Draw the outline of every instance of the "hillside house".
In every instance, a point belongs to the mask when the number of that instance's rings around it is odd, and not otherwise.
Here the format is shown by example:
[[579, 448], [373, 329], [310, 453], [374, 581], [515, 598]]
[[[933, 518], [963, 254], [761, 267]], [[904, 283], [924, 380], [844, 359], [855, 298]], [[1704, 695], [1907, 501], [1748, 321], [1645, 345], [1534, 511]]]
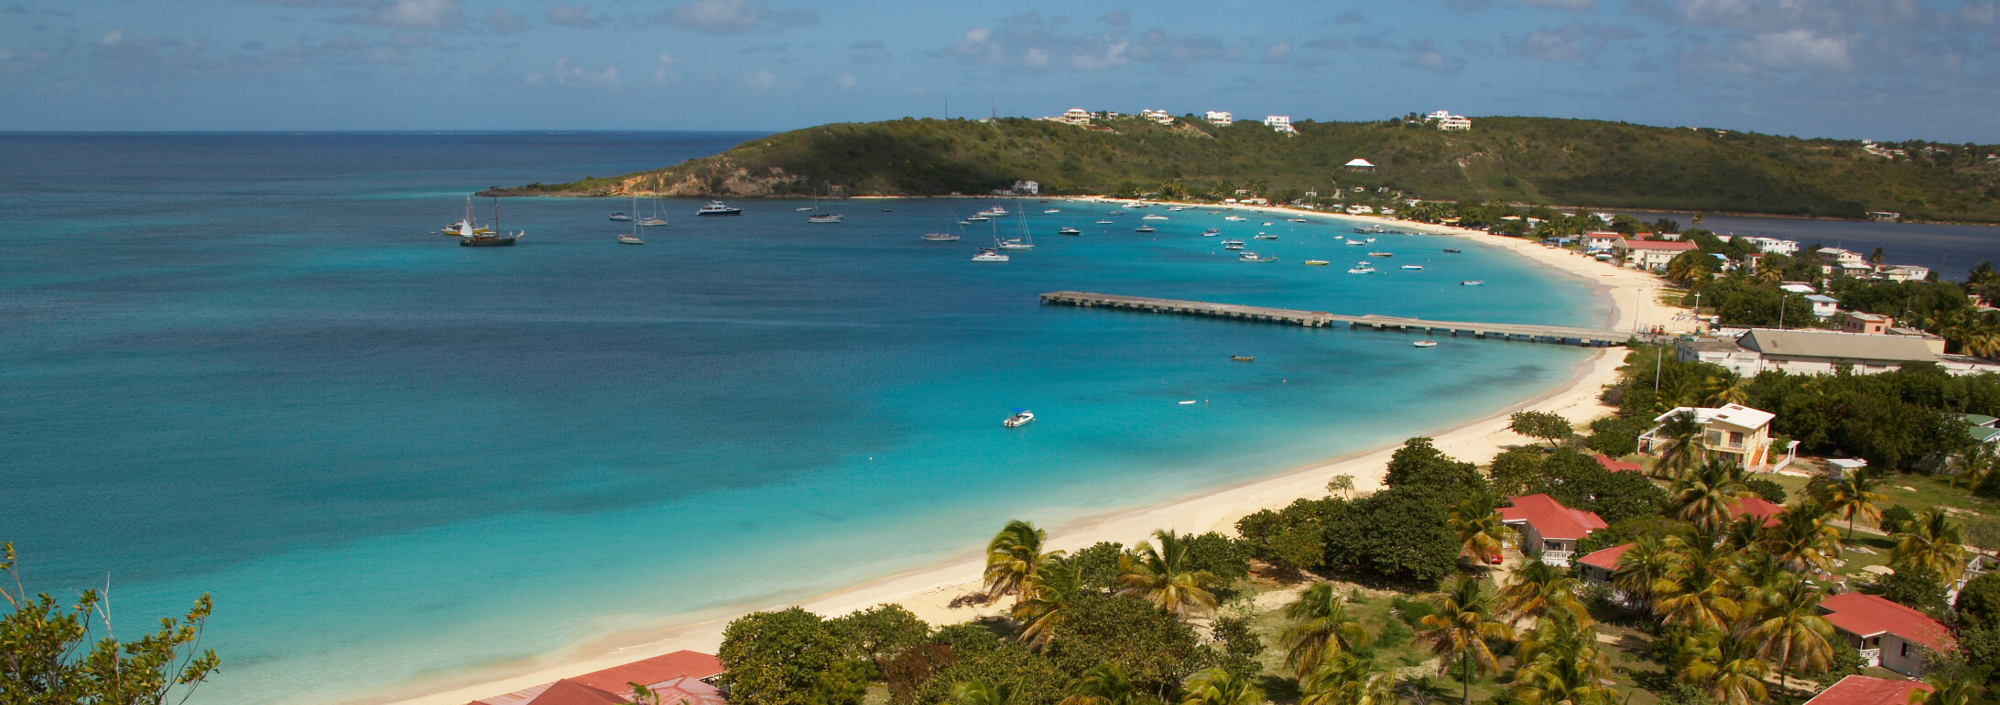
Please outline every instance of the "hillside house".
[[1802, 297], [1811, 303], [1814, 316], [1822, 321], [1829, 318], [1837, 312], [1838, 300], [1827, 296], [1816, 294], [1809, 294]]
[[1292, 125], [1288, 116], [1270, 115], [1263, 119], [1263, 124], [1277, 132], [1289, 134], [1297, 134], [1297, 130]]
[[1770, 440], [1769, 425], [1776, 415], [1733, 403], [1716, 408], [1700, 407], [1678, 407], [1656, 417], [1656, 426], [1638, 437], [1641, 453], [1659, 453], [1670, 440], [1660, 435], [1669, 421], [1678, 414], [1690, 413], [1703, 431], [1696, 443], [1706, 457], [1721, 458], [1751, 470], [1770, 464], [1769, 451]]
[[1568, 508], [1544, 493], [1508, 498], [1509, 505], [1499, 510], [1504, 525], [1516, 528], [1522, 536], [1520, 545], [1524, 553], [1538, 556], [1547, 564], [1562, 567], [1568, 566], [1578, 541], [1594, 531], [1608, 526], [1596, 513]]
[[1228, 126], [1234, 123], [1233, 115], [1229, 112], [1225, 111], [1207, 111], [1203, 118], [1212, 125], [1221, 126]]
[[1161, 125], [1171, 125], [1174, 121], [1174, 117], [1164, 110], [1145, 109], [1140, 112], [1140, 117]]
[[1466, 117], [1449, 113], [1449, 111], [1439, 110], [1427, 115], [1425, 119], [1436, 126], [1441, 131], [1468, 131], [1472, 129], [1472, 122]]

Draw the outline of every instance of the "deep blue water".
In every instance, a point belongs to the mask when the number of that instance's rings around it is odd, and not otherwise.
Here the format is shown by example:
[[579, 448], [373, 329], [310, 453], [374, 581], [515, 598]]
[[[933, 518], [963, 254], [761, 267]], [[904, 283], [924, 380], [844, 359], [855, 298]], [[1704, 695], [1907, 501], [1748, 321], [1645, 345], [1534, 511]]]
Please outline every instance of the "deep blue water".
[[1768, 237], [1798, 241], [1802, 249], [1818, 244], [1867, 254], [1877, 247], [1883, 248], [1886, 263], [1925, 266], [1949, 280], [1964, 281], [1968, 272], [1979, 262], [2000, 262], [2000, 226], [1794, 219], [1769, 217], [1705, 215], [1701, 224], [1694, 224], [1690, 213], [1628, 212], [1649, 223], [1662, 216], [1674, 220], [1684, 228], [1701, 227], [1720, 234]]
[[[17, 542], [31, 588], [60, 592], [110, 581], [129, 620], [172, 612], [203, 591], [217, 600], [208, 640], [226, 665], [197, 701], [223, 704], [370, 701], [444, 678], [477, 678], [580, 643], [662, 625], [697, 611], [781, 602], [972, 551], [1010, 516], [1052, 525], [1254, 479], [1483, 416], [1565, 380], [1587, 353], [1562, 347], [1466, 340], [1417, 351], [1407, 336], [1038, 306], [1036, 293], [1068, 289], [1462, 320], [1602, 324], [1607, 311], [1583, 284], [1472, 243], [1425, 236], [1382, 236], [1375, 248], [1397, 252], [1375, 276], [1344, 273], [1363, 249], [1339, 245], [1344, 225], [1232, 222], [1198, 211], [1172, 213], [1153, 236], [1133, 233], [1139, 212], [1112, 219], [1081, 204], [1020, 202], [1039, 248], [1000, 266], [969, 263], [976, 236], [952, 245], [920, 242], [945, 207], [963, 216], [988, 201], [846, 201], [844, 225], [807, 225], [795, 202], [746, 202], [743, 218], [693, 219], [693, 202], [660, 203], [673, 222], [638, 247], [616, 245], [618, 201], [538, 199], [502, 202], [503, 226], [529, 233], [518, 248], [463, 249], [433, 231], [462, 213], [464, 193], [486, 186], [618, 174], [720, 151], [754, 134], [0, 136], [0, 480], [9, 490], [0, 538]], [[1263, 230], [1282, 237], [1250, 246], [1282, 261], [1246, 264], [1198, 232], [1212, 225], [1241, 240]], [[1037, 423], [1011, 432], [998, 424], [1014, 406], [1035, 409]]]

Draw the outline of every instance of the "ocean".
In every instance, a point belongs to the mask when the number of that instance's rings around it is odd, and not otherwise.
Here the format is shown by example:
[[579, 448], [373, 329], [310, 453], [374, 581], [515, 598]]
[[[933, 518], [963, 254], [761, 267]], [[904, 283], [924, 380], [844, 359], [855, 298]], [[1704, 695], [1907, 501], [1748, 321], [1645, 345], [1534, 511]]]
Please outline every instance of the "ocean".
[[1704, 215], [1703, 222], [1695, 224], [1691, 213], [1670, 213], [1618, 211], [1650, 223], [1660, 218], [1674, 219], [1683, 228], [1701, 227], [1723, 235], [1740, 235], [1796, 240], [1802, 250], [1817, 244], [1869, 254], [1875, 247], [1884, 249], [1885, 263], [1924, 266], [1936, 272], [1943, 278], [1962, 282], [1977, 263], [2000, 261], [2000, 226], [1825, 220], [1748, 216]]
[[[1294, 327], [1038, 305], [1039, 292], [1075, 290], [1457, 320], [1605, 325], [1610, 311], [1585, 283], [1477, 244], [1438, 236], [1382, 235], [1371, 248], [1395, 252], [1372, 276], [1345, 273], [1365, 248], [1341, 246], [1347, 225], [1178, 211], [1140, 235], [1138, 215], [1054, 199], [1004, 202], [1025, 214], [941, 245], [918, 236], [994, 200], [744, 201], [742, 218], [692, 218], [695, 201], [638, 202], [670, 220], [637, 247], [616, 244], [625, 200], [503, 199], [501, 226], [527, 233], [517, 248], [463, 248], [435, 231], [463, 214], [466, 193], [489, 186], [620, 174], [722, 151], [754, 133], [396, 134], [0, 135], [0, 483], [9, 488], [0, 539], [16, 542], [28, 587], [61, 595], [109, 584], [123, 636], [212, 592], [216, 607], [204, 642], [224, 663], [194, 702], [223, 705], [372, 702], [437, 683], [501, 675], [581, 645], [733, 608], [776, 604], [975, 551], [1009, 517], [1050, 526], [1250, 481], [1485, 416], [1567, 380], [1589, 352], [1560, 346], [1453, 339], [1415, 350], [1412, 335]], [[1038, 246], [1002, 265], [970, 263], [976, 244], [1027, 230]], [[1199, 232], [1211, 226], [1280, 262], [1247, 264]], [[843, 212], [841, 225], [808, 225], [800, 207]], [[1011, 431], [999, 424], [1015, 407], [1035, 410], [1037, 422]]]

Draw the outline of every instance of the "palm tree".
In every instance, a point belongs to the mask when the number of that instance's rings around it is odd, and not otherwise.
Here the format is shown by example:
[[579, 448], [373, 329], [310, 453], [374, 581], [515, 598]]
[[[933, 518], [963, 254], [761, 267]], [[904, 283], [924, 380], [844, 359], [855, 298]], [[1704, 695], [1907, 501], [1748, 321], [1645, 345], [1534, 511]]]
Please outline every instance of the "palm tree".
[[1030, 647], [1038, 649], [1046, 645], [1054, 630], [1068, 614], [1068, 608], [1082, 595], [1082, 562], [1058, 557], [1050, 559], [1040, 571], [1030, 577], [1023, 592], [1023, 597], [1014, 608], [1015, 619], [1021, 624], [1020, 639]]
[[1538, 559], [1533, 559], [1514, 572], [1509, 582], [1499, 593], [1498, 613], [1506, 618], [1509, 624], [1517, 624], [1523, 618], [1539, 618], [1554, 609], [1567, 612], [1586, 625], [1589, 621], [1588, 611], [1575, 597], [1580, 582], [1565, 570], [1547, 564]]
[[1180, 705], [1262, 705], [1265, 694], [1248, 678], [1240, 677], [1222, 668], [1211, 668], [1190, 678]]
[[1609, 675], [1608, 666], [1595, 640], [1595, 631], [1566, 612], [1552, 612], [1519, 644], [1515, 656], [1519, 666], [1510, 689], [1510, 696], [1526, 705], [1611, 705], [1617, 702], [1615, 691], [1603, 685]]
[[1660, 536], [1645, 535], [1637, 538], [1632, 546], [1620, 557], [1612, 576], [1612, 584], [1614, 588], [1624, 593], [1632, 600], [1649, 605], [1660, 589], [1671, 591], [1673, 583], [1667, 578], [1680, 558]]
[[1330, 584], [1318, 583], [1306, 589], [1298, 600], [1285, 607], [1285, 616], [1295, 623], [1281, 635], [1281, 643], [1287, 647], [1286, 665], [1302, 678], [1318, 669], [1329, 658], [1368, 645], [1370, 636], [1358, 621], [1347, 620], [1342, 599]]
[[1731, 403], [1742, 404], [1748, 402], [1747, 380], [1734, 373], [1726, 372], [1720, 375], [1711, 376], [1706, 379], [1707, 392], [1704, 401], [1707, 406], [1718, 407]]
[[1720, 531], [1730, 523], [1732, 506], [1738, 501], [1754, 495], [1744, 483], [1741, 467], [1728, 460], [1718, 458], [1707, 461], [1673, 484], [1673, 517], [1710, 531]]
[[2000, 466], [2000, 455], [1996, 455], [1993, 447], [1983, 443], [1978, 443], [1957, 456], [1951, 464], [1954, 471], [1950, 478], [1951, 485], [1955, 488], [1961, 484], [1970, 489], [1977, 489], [1995, 472], [1996, 466]]
[[1021, 593], [1048, 559], [1061, 555], [1060, 551], [1045, 553], [1041, 551], [1047, 533], [1022, 520], [1012, 520], [989, 542], [984, 580], [987, 594], [994, 598], [1014, 593], [1018, 602], [1025, 596]]
[[1826, 505], [1810, 496], [1804, 496], [1780, 515], [1778, 524], [1764, 530], [1764, 544], [1769, 552], [1788, 567], [1801, 571], [1813, 568], [1823, 571], [1831, 571], [1842, 552], [1838, 530], [1828, 524], [1833, 515]]
[[1662, 543], [1676, 556], [1668, 565], [1665, 578], [1654, 585], [1654, 610], [1664, 623], [1681, 625], [1700, 630], [1723, 630], [1741, 615], [1740, 604], [1731, 596], [1735, 586], [1727, 580], [1732, 569], [1734, 556], [1704, 535], [1689, 536], [1672, 536]]
[[1979, 698], [1992, 668], [1933, 669], [1926, 677], [1926, 682], [1934, 689], [1928, 693], [1920, 689], [1911, 693], [1911, 703], [1925, 705], [1969, 705]]
[[1369, 663], [1350, 653], [1341, 653], [1332, 657], [1315, 670], [1300, 679], [1301, 696], [1297, 705], [1396, 705], [1400, 699], [1396, 690], [1394, 672], [1375, 672]]
[[993, 685], [981, 679], [956, 683], [952, 690], [952, 704], [957, 705], [1012, 705], [1015, 700], [1015, 684], [1009, 683]]
[[1826, 482], [1822, 492], [1822, 502], [1829, 511], [1840, 516], [1849, 522], [1847, 539], [1852, 539], [1854, 519], [1859, 516], [1878, 523], [1882, 514], [1874, 503], [1880, 501], [1887, 501], [1888, 497], [1874, 491], [1879, 481], [1870, 473], [1858, 470], [1845, 474], [1842, 478]]
[[1661, 427], [1655, 437], [1665, 437], [1667, 441], [1655, 466], [1656, 470], [1663, 471], [1670, 477], [1679, 477], [1700, 460], [1701, 450], [1698, 442], [1704, 431], [1692, 411], [1683, 411], [1670, 417]]
[[1113, 663], [1107, 663], [1092, 668], [1086, 671], [1064, 689], [1065, 698], [1058, 705], [1126, 705], [1131, 702], [1135, 690], [1121, 667]]
[[1154, 535], [1160, 544], [1158, 550], [1150, 543], [1140, 543], [1134, 551], [1121, 557], [1118, 594], [1145, 598], [1162, 610], [1184, 620], [1196, 614], [1214, 610], [1216, 599], [1209, 589], [1220, 580], [1208, 571], [1195, 569], [1188, 565], [1188, 547], [1183, 538], [1169, 530], [1158, 530]]
[[1935, 508], [1919, 511], [1903, 532], [1892, 535], [1896, 543], [1891, 555], [1891, 566], [1900, 569], [1904, 566], [1914, 566], [1927, 569], [1937, 576], [1947, 585], [1954, 583], [1960, 576], [1966, 566], [1966, 551], [1962, 543], [1958, 527], [1949, 523], [1945, 514]]
[[1421, 618], [1420, 623], [1425, 629], [1421, 637], [1430, 643], [1432, 652], [1440, 657], [1439, 675], [1447, 674], [1455, 658], [1462, 666], [1463, 704], [1470, 705], [1469, 687], [1474, 667], [1483, 673], [1497, 668], [1497, 660], [1486, 643], [1487, 639], [1511, 639], [1513, 630], [1506, 624], [1492, 619], [1493, 599], [1482, 590], [1482, 582], [1461, 576], [1453, 581], [1443, 592], [1427, 595], [1426, 599], [1437, 611]]
[[1449, 525], [1457, 536], [1461, 549], [1461, 554], [1471, 559], [1474, 566], [1481, 567], [1488, 565], [1490, 560], [1500, 554], [1505, 534], [1511, 530], [1503, 525], [1500, 513], [1495, 509], [1490, 497], [1469, 497], [1450, 508], [1448, 516]]
[[1769, 666], [1758, 657], [1753, 643], [1736, 635], [1720, 631], [1709, 631], [1689, 638], [1688, 652], [1694, 656], [1678, 675], [1679, 680], [1702, 689], [1704, 693], [1721, 705], [1752, 705], [1766, 701], [1768, 694], [1762, 679], [1769, 671]]
[[1830, 621], [1820, 614], [1818, 607], [1822, 594], [1811, 584], [1795, 575], [1780, 577], [1778, 584], [1761, 592], [1760, 608], [1764, 616], [1748, 628], [1746, 636], [1757, 643], [1759, 655], [1777, 665], [1782, 686], [1789, 687], [1787, 679], [1791, 672], [1801, 672], [1808, 675], [1822, 672], [1829, 667], [1834, 655], [1834, 632]]

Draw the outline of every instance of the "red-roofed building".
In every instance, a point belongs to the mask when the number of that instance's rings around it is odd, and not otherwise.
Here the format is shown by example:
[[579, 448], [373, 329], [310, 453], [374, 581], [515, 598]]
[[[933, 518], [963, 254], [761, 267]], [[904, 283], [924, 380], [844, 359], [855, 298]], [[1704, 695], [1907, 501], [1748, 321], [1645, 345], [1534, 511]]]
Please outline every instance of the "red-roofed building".
[[1911, 696], [1915, 691], [1934, 692], [1933, 687], [1920, 681], [1887, 679], [1858, 675], [1849, 675], [1809, 700], [1805, 705], [1909, 705]]
[[1649, 270], [1664, 269], [1669, 261], [1682, 253], [1697, 250], [1696, 246], [1693, 242], [1653, 240], [1638, 240], [1627, 238], [1619, 241], [1613, 248], [1614, 255], [1620, 257], [1627, 266]]
[[1576, 560], [1581, 567], [1584, 580], [1608, 585], [1622, 555], [1634, 545], [1630, 542], [1599, 550], [1585, 555]]
[[[660, 702], [678, 705], [684, 699], [687, 705], [725, 705], [725, 700], [718, 688], [708, 681], [726, 670], [716, 656], [684, 650], [633, 662], [559, 681], [475, 701], [468, 705], [595, 705], [599, 703], [632, 703], [635, 696], [631, 684], [643, 685], [662, 695]], [[599, 694], [612, 700], [592, 700]]]
[[1762, 526], [1771, 527], [1778, 525], [1781, 521], [1779, 515], [1786, 511], [1784, 507], [1755, 496], [1751, 496], [1731, 502], [1729, 506], [1729, 511], [1732, 522], [1745, 516], [1750, 516], [1763, 519]]
[[1642, 472], [1643, 468], [1640, 464], [1613, 459], [1601, 453], [1592, 455], [1599, 465], [1611, 472]]
[[1568, 566], [1577, 542], [1594, 530], [1606, 528], [1607, 524], [1595, 513], [1568, 508], [1544, 493], [1509, 498], [1510, 506], [1499, 509], [1503, 524], [1517, 528], [1523, 534], [1522, 545], [1523, 553], [1538, 554], [1544, 562], [1557, 566]]
[[1947, 651], [1954, 648], [1954, 642], [1946, 626], [1924, 613], [1878, 596], [1855, 593], [1846, 593], [1822, 599], [1820, 607], [1839, 635], [1860, 652], [1867, 665], [1884, 667], [1906, 675], [1920, 676], [1924, 673], [1922, 650]]

